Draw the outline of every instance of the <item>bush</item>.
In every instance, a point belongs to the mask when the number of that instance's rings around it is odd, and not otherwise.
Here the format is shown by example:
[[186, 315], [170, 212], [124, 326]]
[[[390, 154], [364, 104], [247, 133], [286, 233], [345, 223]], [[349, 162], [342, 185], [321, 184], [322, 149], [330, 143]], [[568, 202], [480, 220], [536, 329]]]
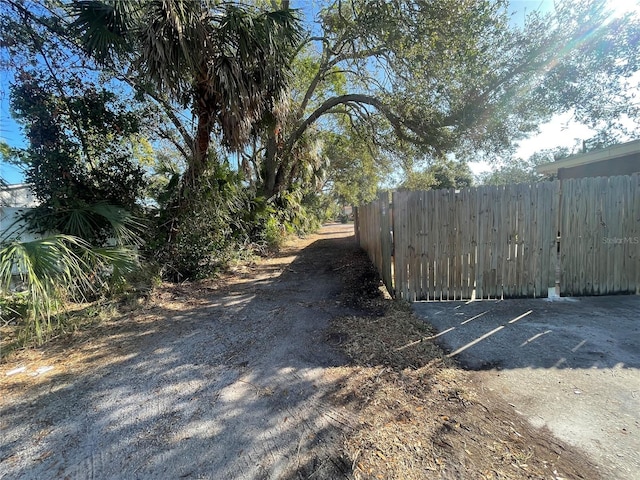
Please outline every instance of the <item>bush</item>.
[[251, 254], [251, 195], [242, 184], [240, 176], [229, 168], [229, 164], [223, 163], [215, 166], [199, 184], [196, 190], [190, 192], [188, 204], [181, 205], [174, 210], [170, 208], [165, 209], [158, 218], [159, 227], [144, 250], [161, 265], [163, 278], [173, 281], [205, 278], [223, 268], [231, 261]]
[[14, 323], [28, 317], [29, 311], [29, 306], [26, 292], [17, 292], [15, 293], [9, 293], [3, 294], [0, 298], [0, 321], [4, 324]]
[[[43, 343], [59, 324], [59, 313], [66, 299], [79, 296], [84, 298], [87, 292], [94, 292], [111, 279], [131, 272], [137, 264], [136, 255], [130, 250], [122, 248], [94, 248], [80, 238], [66, 235], [55, 235], [27, 242], [17, 240], [0, 243], [0, 295], [6, 307], [7, 314], [13, 314], [22, 321], [22, 329], [27, 338], [34, 338], [39, 343]], [[23, 309], [21, 298], [28, 308]]]
[[286, 228], [280, 224], [275, 216], [271, 215], [267, 219], [264, 225], [264, 233], [263, 237], [265, 241], [267, 247], [274, 250], [280, 248], [286, 236]]
[[[255, 253], [265, 253], [280, 247], [287, 235], [306, 235], [315, 231], [327, 220], [334, 219], [339, 211], [337, 204], [330, 197], [298, 188], [283, 192], [272, 198], [257, 197], [254, 190], [243, 181], [241, 174], [232, 171], [227, 162], [212, 158], [213, 167], [200, 178], [196, 189], [184, 195], [175, 175], [158, 197], [161, 201], [158, 213], [156, 231], [146, 239], [145, 257], [154, 259], [161, 266], [162, 278], [172, 281], [205, 278], [224, 268], [231, 262], [248, 258]], [[187, 204], [177, 205], [176, 198], [188, 198]]]

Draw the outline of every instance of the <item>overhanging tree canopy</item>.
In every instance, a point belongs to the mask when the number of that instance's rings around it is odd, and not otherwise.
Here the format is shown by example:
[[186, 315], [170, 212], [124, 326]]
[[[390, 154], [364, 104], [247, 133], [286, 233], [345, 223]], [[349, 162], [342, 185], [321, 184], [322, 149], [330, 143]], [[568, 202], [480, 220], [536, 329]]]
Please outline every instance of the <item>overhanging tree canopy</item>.
[[157, 96], [165, 95], [182, 108], [189, 108], [198, 121], [194, 139], [180, 123], [184, 142], [191, 151], [186, 179], [193, 185], [206, 167], [207, 154], [214, 129], [219, 128], [221, 142], [231, 150], [241, 150], [246, 144], [251, 130], [267, 111], [274, 111], [285, 90], [289, 73], [290, 60], [300, 36], [299, 23], [285, 1], [282, 9], [266, 12], [232, 3], [209, 1], [153, 0], [124, 1], [112, 0], [75, 0], [69, 5], [74, 19], [71, 27], [88, 53], [104, 65], [129, 72], [128, 78], [138, 88], [153, 89]]
[[[611, 16], [604, 1], [559, 1], [555, 14], [530, 14], [522, 26], [511, 25], [506, 1], [447, 0], [432, 2], [417, 0], [354, 0], [328, 3], [318, 16], [320, 34], [309, 34], [302, 52], [308, 58], [304, 63], [308, 84], [296, 92], [292, 113], [278, 131], [281, 139], [263, 138], [262, 159], [266, 194], [273, 194], [290, 186], [297, 159], [292, 154], [294, 147], [315, 123], [336, 127], [329, 118], [350, 118], [341, 124], [369, 125], [370, 139], [381, 146], [418, 155], [438, 156], [456, 152], [497, 152], [509, 148], [514, 141], [533, 131], [556, 112], [573, 111], [578, 120], [596, 127], [621, 128], [623, 118], [638, 118], [638, 104], [633, 98], [632, 75], [640, 69], [640, 18], [629, 15], [619, 18]], [[331, 86], [338, 79], [341, 89]]]
[[[612, 17], [604, 0], [558, 2], [554, 14], [529, 14], [522, 26], [511, 23], [506, 0], [443, 0], [436, 2], [420, 0], [360, 0], [325, 2], [316, 19], [307, 19], [308, 33], [298, 45], [299, 26], [285, 1], [279, 11], [272, 12], [221, 2], [77, 0], [62, 4], [72, 7], [74, 27], [53, 3], [36, 17], [53, 32], [74, 42], [79, 37], [90, 53], [109, 67], [103, 73], [128, 82], [157, 101], [180, 136], [174, 143], [189, 162], [188, 179], [195, 180], [205, 165], [211, 138], [253, 161], [252, 178], [265, 197], [272, 197], [305, 180], [310, 162], [326, 168], [326, 162], [308, 154], [306, 146], [332, 141], [324, 132], [368, 139], [369, 151], [383, 150], [403, 155], [406, 164], [414, 157], [473, 152], [473, 156], [504, 150], [556, 113], [571, 110], [578, 120], [601, 129], [622, 129], [624, 118], [638, 119], [638, 104], [632, 97], [638, 84], [640, 23], [638, 16]], [[282, 94], [292, 57], [295, 80], [286, 94]], [[17, 12], [27, 1], [3, 0]], [[184, 120], [185, 109], [195, 115], [195, 126]]]

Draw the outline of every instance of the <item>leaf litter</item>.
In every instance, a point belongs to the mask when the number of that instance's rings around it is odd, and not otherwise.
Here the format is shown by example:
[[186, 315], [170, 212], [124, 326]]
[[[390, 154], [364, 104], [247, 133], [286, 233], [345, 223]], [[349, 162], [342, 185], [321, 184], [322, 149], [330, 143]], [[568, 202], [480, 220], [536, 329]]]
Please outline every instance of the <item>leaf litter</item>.
[[[377, 273], [361, 250], [341, 242], [336, 247], [331, 269], [343, 278], [343, 287], [339, 300], [352, 314], [335, 318], [326, 336], [326, 343], [343, 351], [350, 360], [349, 365], [329, 368], [325, 374], [338, 380], [330, 394], [331, 401], [353, 419], [344, 429], [341, 457], [349, 468], [344, 474], [346, 478], [363, 479], [552, 479], [596, 479], [601, 475], [587, 458], [553, 437], [548, 431], [533, 428], [506, 403], [474, 382], [471, 376], [446, 356], [434, 340], [434, 328], [414, 317], [408, 305], [393, 301], [383, 294]], [[186, 285], [164, 286], [154, 292], [152, 303], [134, 314], [136, 336], [131, 336], [129, 321], [123, 322], [127, 314], [75, 332], [72, 338], [59, 339], [43, 349], [22, 351], [8, 362], [16, 368], [27, 363], [30, 372], [44, 365], [64, 366], [65, 378], [82, 372], [91, 358], [105, 364], [116, 362], [128, 351], [124, 344], [137, 343], [140, 335], [157, 326], [159, 308], [178, 311], [185, 309], [185, 302], [197, 307], [211, 290], [224, 290], [227, 280]], [[6, 400], [20, 396], [27, 382], [23, 373], [0, 378]], [[318, 469], [306, 470], [300, 467], [292, 478], [323, 478]], [[51, 389], [45, 374], [27, 381], [32, 385], [37, 379], [43, 389]], [[254, 279], [254, 271], [235, 275], [234, 282]], [[107, 356], [105, 350], [121, 332], [123, 337]], [[257, 386], [255, 395], [272, 393]]]
[[352, 464], [352, 474], [355, 479], [553, 479], [593, 479], [601, 477], [597, 469], [584, 455], [555, 438], [549, 431], [533, 427], [500, 398], [473, 382], [471, 375], [446, 356], [435, 340], [436, 333], [432, 327], [414, 316], [408, 304], [390, 299], [364, 252], [343, 258], [345, 268], [340, 267], [344, 284], [343, 301], [361, 309], [361, 314], [333, 319], [329, 338], [339, 340], [339, 346], [351, 360], [349, 367], [340, 367], [345, 380], [334, 394], [335, 401], [357, 411], [358, 425], [345, 439], [343, 447]]

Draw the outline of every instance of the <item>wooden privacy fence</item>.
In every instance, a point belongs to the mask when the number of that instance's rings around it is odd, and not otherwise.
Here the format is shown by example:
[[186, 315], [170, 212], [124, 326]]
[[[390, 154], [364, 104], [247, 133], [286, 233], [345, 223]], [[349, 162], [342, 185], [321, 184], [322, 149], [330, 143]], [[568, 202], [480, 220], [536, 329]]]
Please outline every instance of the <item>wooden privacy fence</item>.
[[356, 236], [360, 245], [368, 254], [372, 262], [376, 267], [389, 292], [393, 292], [392, 263], [392, 228], [391, 211], [388, 192], [381, 192], [376, 200], [362, 207], [357, 208], [355, 213], [356, 223]]
[[360, 243], [378, 269], [389, 292], [397, 297], [409, 300], [451, 300], [485, 298], [547, 297], [550, 288], [563, 295], [593, 295], [640, 292], [640, 176], [602, 177], [513, 185], [413, 192], [394, 192], [391, 203], [387, 192], [381, 193], [376, 201], [357, 209], [356, 231]]

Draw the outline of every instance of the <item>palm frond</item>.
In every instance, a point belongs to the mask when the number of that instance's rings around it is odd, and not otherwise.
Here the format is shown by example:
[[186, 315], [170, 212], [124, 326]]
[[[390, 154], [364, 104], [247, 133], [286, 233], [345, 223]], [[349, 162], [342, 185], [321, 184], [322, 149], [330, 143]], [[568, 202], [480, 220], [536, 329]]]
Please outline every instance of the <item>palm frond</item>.
[[83, 248], [88, 247], [81, 239], [60, 235], [27, 242], [15, 241], [0, 247], [0, 278], [1, 292], [3, 296], [10, 294], [14, 278], [18, 278], [25, 292], [30, 312], [31, 327], [38, 341], [42, 341], [46, 332], [51, 329], [51, 316], [62, 300], [64, 286], [78, 281], [89, 283], [86, 274], [86, 265], [71, 246]]
[[202, 61], [203, 47], [206, 43], [206, 29], [202, 21], [203, 11], [202, 2], [198, 1], [166, 0], [151, 0], [146, 3], [145, 21], [138, 38], [141, 45], [141, 56], [139, 66], [159, 88], [165, 87], [173, 94], [177, 96], [190, 87], [190, 80]]
[[265, 111], [272, 109], [284, 91], [288, 81], [290, 73], [288, 66], [302, 35], [300, 25], [293, 11], [287, 10], [258, 14], [233, 5], [225, 4], [223, 13], [217, 20], [218, 26], [213, 33], [212, 44], [217, 46], [218, 52], [210, 57], [208, 77], [211, 97], [215, 97], [220, 106], [217, 119], [222, 128], [225, 144], [234, 149], [239, 149], [245, 144], [250, 133], [252, 125], [262, 117]]
[[129, 245], [138, 246], [141, 242], [140, 238], [144, 228], [143, 222], [125, 209], [118, 206], [102, 202], [86, 205], [80, 204], [53, 211], [49, 209], [36, 207], [25, 212], [21, 218], [25, 219], [27, 223], [40, 227], [45, 226], [41, 230], [60, 232], [64, 234], [92, 241], [100, 237], [103, 241], [108, 240], [118, 245]]
[[[105, 203], [96, 203], [98, 204], [89, 205], [82, 209], [76, 209], [74, 213], [78, 216], [84, 216], [88, 218], [86, 221], [91, 223], [91, 218], [96, 216], [108, 222], [110, 226], [110, 232], [112, 236], [112, 240], [118, 245], [126, 245], [139, 246], [141, 242], [141, 235], [145, 227], [141, 220], [125, 209], [117, 206]], [[83, 238], [81, 235], [77, 235]]]
[[103, 286], [105, 282], [103, 272], [107, 272], [112, 276], [122, 276], [137, 267], [137, 255], [133, 250], [122, 247], [93, 248], [82, 239], [68, 235], [54, 235], [49, 237], [27, 242], [15, 241], [0, 245], [0, 295], [5, 296], [11, 295], [14, 288], [22, 289], [30, 309], [30, 320], [33, 331], [38, 341], [42, 341], [45, 333], [52, 328], [51, 318], [63, 301], [65, 294], [72, 292], [83, 292], [94, 291]]
[[108, 280], [111, 282], [123, 279], [127, 275], [133, 272], [139, 265], [139, 260], [136, 251], [130, 248], [119, 246], [103, 247], [84, 250], [81, 257], [84, 262], [90, 266], [92, 272], [96, 272], [93, 278], [96, 286], [105, 286], [106, 282], [98, 273], [100, 272], [108, 274]]
[[137, 1], [125, 0], [112, 0], [108, 1], [92, 0], [75, 0], [68, 6], [70, 14], [76, 18], [71, 24], [72, 30], [76, 32], [85, 50], [99, 62], [104, 63], [112, 60], [116, 57], [130, 51], [132, 34], [134, 33], [140, 17], [140, 9]]

